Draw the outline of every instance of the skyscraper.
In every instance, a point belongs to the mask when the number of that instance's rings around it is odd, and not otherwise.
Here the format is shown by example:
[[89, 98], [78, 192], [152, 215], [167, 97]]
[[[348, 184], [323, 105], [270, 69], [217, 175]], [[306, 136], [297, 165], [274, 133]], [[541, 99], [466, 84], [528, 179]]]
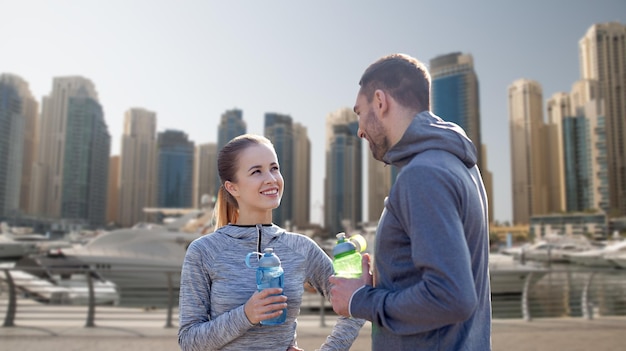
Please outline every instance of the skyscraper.
[[118, 212], [119, 224], [123, 227], [130, 227], [139, 222], [147, 220], [147, 215], [143, 210], [147, 207], [152, 207], [156, 206], [157, 178], [157, 122], [156, 113], [143, 108], [131, 108], [125, 112], [124, 127], [121, 143], [120, 165], [119, 172], [119, 193]]
[[26, 83], [20, 78], [16, 76], [3, 73], [0, 77], [0, 219], [14, 216], [19, 212], [20, 204], [20, 195], [22, 176], [22, 169], [24, 130], [25, 118], [23, 114], [23, 108], [22, 85]]
[[[78, 76], [53, 78], [52, 92], [43, 98], [41, 118], [39, 122], [40, 139], [35, 163], [33, 167], [32, 180], [30, 195], [30, 205], [31, 213], [51, 218], [60, 218], [62, 214], [62, 202], [64, 194], [69, 195], [62, 187], [67, 183], [64, 172], [68, 169], [70, 164], [80, 166], [81, 170], [88, 170], [83, 167], [83, 163], [95, 160], [86, 157], [86, 153], [72, 153], [66, 146], [69, 133], [83, 133], [76, 128], [88, 126], [81, 122], [80, 126], [69, 124], [70, 112], [72, 112], [71, 121], [76, 122], [87, 118], [92, 127], [106, 129], [94, 84], [88, 79]], [[90, 129], [97, 134], [98, 142], [106, 143], [106, 131]], [[76, 135], [73, 141], [75, 145], [81, 145], [80, 136]], [[66, 161], [66, 157], [83, 157], [85, 158]], [[108, 166], [108, 149], [105, 164], [105, 170]], [[106, 182], [100, 186], [106, 190]], [[92, 156], [101, 157], [99, 149], [97, 155]], [[99, 146], [106, 148], [104, 144]]]
[[332, 235], [350, 228], [354, 228], [362, 222], [362, 176], [363, 172], [362, 165], [362, 140], [357, 136], [358, 124], [357, 115], [349, 108], [343, 108], [329, 114], [326, 119], [326, 167], [324, 213], [325, 213], [324, 226]]
[[486, 147], [482, 144], [480, 108], [480, 95], [478, 78], [474, 69], [473, 58], [472, 54], [463, 54], [458, 52], [437, 56], [430, 61], [431, 86], [431, 108], [434, 113], [443, 119], [457, 124], [462, 127], [476, 148], [478, 157], [478, 165], [481, 172], [489, 200], [489, 217], [493, 219], [493, 187], [491, 173], [487, 169]]
[[311, 194], [311, 144], [306, 127], [298, 123], [294, 123], [294, 156], [293, 181], [293, 222], [294, 226], [299, 227], [310, 224]]
[[82, 222], [92, 226], [102, 226], [106, 224], [108, 172], [111, 138], [104, 117], [102, 108], [96, 99], [91, 97], [87, 89], [79, 88], [74, 95], [68, 98], [65, 141], [63, 155], [61, 191], [61, 218]]
[[533, 80], [519, 79], [512, 83], [508, 88], [508, 99], [511, 149], [512, 195], [513, 207], [513, 224], [528, 224], [532, 215], [546, 214], [546, 200], [545, 195], [547, 191], [545, 178], [543, 153], [545, 149], [543, 146], [544, 134], [542, 89], [539, 83]]
[[572, 116], [572, 110], [569, 94], [562, 92], [553, 94], [547, 102], [547, 122], [545, 128], [545, 142], [546, 147], [543, 151], [546, 158], [545, 166], [547, 187], [548, 193], [546, 194], [548, 203], [546, 205], [547, 213], [559, 213], [566, 210], [565, 174], [564, 157], [564, 120]]
[[193, 142], [189, 141], [187, 134], [181, 131], [173, 130], [167, 130], [158, 134], [158, 199], [157, 206], [165, 208], [188, 208], [192, 206], [193, 170], [194, 147]]
[[[239, 109], [232, 109], [226, 111], [221, 115], [221, 119], [218, 128], [218, 135], [217, 150], [218, 156], [220, 150], [233, 138], [246, 133], [247, 127], [245, 122], [243, 119], [243, 112]], [[221, 185], [221, 181], [218, 174], [216, 177], [216, 189], [219, 189]]]
[[194, 158], [193, 187], [193, 205], [199, 208], [201, 207], [202, 196], [207, 195], [212, 198], [217, 196], [216, 180], [217, 176], [217, 143], [205, 143], [205, 144], [196, 145]]
[[604, 100], [605, 112], [606, 152], [607, 161], [609, 205], [609, 217], [626, 216], [626, 91], [626, 25], [615, 22], [597, 24], [591, 26], [579, 43], [581, 78], [585, 79], [597, 80], [599, 87], [599, 96]]
[[609, 209], [608, 179], [607, 168], [606, 145], [605, 113], [603, 100], [598, 93], [599, 86], [597, 80], [578, 80], [573, 86], [570, 95], [572, 110], [572, 117], [566, 119], [564, 125], [564, 154], [567, 212], [586, 211], [591, 209], [598, 210], [608, 213]]
[[277, 154], [278, 160], [281, 167], [280, 170], [284, 180], [284, 188], [280, 206], [273, 211], [273, 222], [281, 226], [285, 226], [293, 221], [294, 176], [295, 161], [294, 156], [294, 130], [291, 116], [274, 113], [265, 113], [264, 133], [265, 137], [272, 141]]
[[479, 156], [478, 165], [481, 170], [487, 169], [480, 158], [482, 145], [481, 134], [481, 126], [479, 96], [479, 85], [477, 76], [474, 70], [472, 54], [462, 54], [460, 51], [436, 57], [430, 61], [432, 111], [443, 119], [457, 124], [463, 128], [476, 147]]

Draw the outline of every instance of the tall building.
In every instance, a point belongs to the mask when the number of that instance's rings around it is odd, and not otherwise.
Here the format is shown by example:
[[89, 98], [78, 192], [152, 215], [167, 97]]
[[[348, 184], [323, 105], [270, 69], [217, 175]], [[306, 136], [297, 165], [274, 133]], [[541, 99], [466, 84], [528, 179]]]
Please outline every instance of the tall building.
[[626, 216], [626, 122], [626, 54], [626, 25], [616, 22], [593, 24], [579, 42], [581, 76], [583, 80], [596, 80], [599, 85], [599, 96], [604, 100], [605, 113], [606, 153], [607, 161], [609, 205], [608, 215], [611, 217]]
[[66, 127], [65, 140], [63, 154], [61, 192], [61, 218], [85, 223], [93, 227], [102, 226], [106, 224], [108, 172], [111, 138], [104, 118], [104, 114], [101, 106], [97, 100], [91, 97], [87, 89], [81, 87], [74, 95], [69, 97], [67, 102]]
[[110, 156], [109, 163], [108, 186], [106, 221], [107, 225], [119, 225], [119, 194], [120, 196], [119, 183], [120, 157], [119, 155]]
[[332, 235], [355, 227], [362, 222], [363, 205], [362, 200], [362, 176], [363, 172], [362, 165], [362, 140], [357, 136], [358, 124], [357, 115], [349, 108], [342, 108], [328, 115], [326, 119], [326, 169], [324, 205], [324, 225], [327, 231]]
[[294, 130], [291, 116], [274, 113], [265, 113], [264, 134], [274, 145], [280, 166], [280, 170], [284, 180], [284, 188], [280, 206], [273, 211], [273, 222], [280, 226], [287, 226], [293, 223], [294, 174], [295, 163], [294, 152]]
[[22, 104], [22, 97], [20, 96], [19, 85], [22, 82], [20, 78], [12, 75], [4, 74], [0, 76], [0, 219], [16, 216], [19, 213], [22, 170], [24, 123]]
[[493, 194], [492, 173], [488, 171], [486, 152], [486, 147], [482, 144], [480, 108], [480, 95], [478, 78], [474, 68], [473, 55], [456, 52], [436, 57], [430, 61], [431, 85], [431, 108], [434, 113], [443, 119], [457, 124], [462, 127], [476, 148], [478, 157], [477, 163], [481, 172], [489, 201], [489, 218], [493, 220]]
[[[102, 224], [105, 219], [106, 194], [110, 138], [94, 84], [88, 79], [78, 76], [54, 77], [51, 94], [43, 98], [41, 118], [39, 122], [39, 142], [36, 161], [33, 166], [32, 181], [29, 201], [31, 213], [53, 219], [66, 218], [96, 226]], [[72, 148], [83, 148], [78, 151]], [[65, 189], [65, 185], [72, 188]]]
[[203, 195], [207, 195], [213, 200], [217, 195], [216, 181], [217, 175], [217, 143], [206, 143], [197, 145], [195, 149], [193, 179], [193, 206], [200, 208], [202, 205], [202, 199]]
[[571, 93], [572, 117], [565, 120], [563, 133], [565, 154], [564, 158], [566, 186], [567, 212], [579, 212], [592, 210], [600, 210], [607, 214], [609, 210], [608, 177], [607, 170], [606, 143], [605, 115], [603, 99], [598, 96], [598, 82], [594, 80], [580, 80], [573, 85]]
[[545, 142], [546, 147], [543, 151], [545, 156], [545, 165], [547, 188], [547, 202], [546, 207], [547, 213], [558, 213], [566, 210], [565, 174], [564, 157], [564, 120], [572, 116], [572, 110], [569, 94], [562, 92], [553, 94], [547, 102], [547, 122], [545, 126], [545, 131], [546, 135]]
[[[232, 109], [226, 111], [221, 115], [221, 119], [218, 128], [218, 137], [217, 148], [218, 156], [220, 150], [233, 138], [246, 133], [247, 129], [246, 123], [243, 119], [243, 112], [239, 109]], [[221, 181], [218, 174], [216, 177], [216, 189], [219, 189], [221, 185]]]
[[157, 190], [157, 120], [156, 113], [143, 108], [131, 108], [125, 112], [124, 121], [124, 129], [121, 142], [120, 165], [118, 176], [119, 193], [118, 209], [117, 207], [119, 223], [122, 227], [130, 227], [139, 222], [147, 221], [148, 214], [144, 213], [144, 208], [156, 206], [157, 200], [156, 194]]
[[293, 179], [293, 185], [292, 189], [293, 193], [293, 226], [300, 227], [310, 224], [311, 200], [311, 144], [306, 127], [299, 123], [294, 123], [294, 156]]
[[158, 207], [167, 208], [188, 208], [192, 206], [193, 169], [194, 147], [193, 142], [188, 140], [187, 134], [181, 131], [173, 130], [167, 130], [158, 134], [158, 180], [157, 203]]
[[533, 80], [519, 79], [512, 83], [508, 88], [508, 99], [511, 151], [512, 196], [513, 206], [513, 224], [528, 224], [531, 216], [536, 215], [546, 214], [546, 199], [547, 187], [544, 168], [544, 154], [545, 149], [543, 145], [544, 133], [542, 89], [539, 83]]
[[462, 127], [477, 149], [479, 158], [478, 165], [481, 170], [486, 170], [486, 166], [482, 163], [480, 150], [482, 146], [478, 79], [474, 69], [472, 54], [462, 54], [460, 51], [436, 57], [430, 61], [431, 87], [431, 108], [434, 113], [443, 119], [457, 124]]

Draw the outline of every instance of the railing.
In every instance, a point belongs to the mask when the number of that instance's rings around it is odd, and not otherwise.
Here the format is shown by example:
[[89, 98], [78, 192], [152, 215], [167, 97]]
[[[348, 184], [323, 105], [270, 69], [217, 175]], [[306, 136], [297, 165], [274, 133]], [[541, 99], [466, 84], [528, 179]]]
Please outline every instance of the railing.
[[[86, 288], [80, 302], [75, 295], [74, 300], [37, 293], [41, 288], [41, 282], [34, 281], [28, 282], [19, 277], [17, 268], [1, 268], [0, 273], [0, 316], [4, 317], [3, 327], [12, 327], [16, 325], [16, 320], [27, 322], [59, 320], [84, 322], [84, 327], [95, 327], [96, 321], [135, 320], [150, 320], [161, 319], [164, 328], [171, 328], [175, 326], [174, 320], [178, 315], [178, 283], [180, 272], [161, 272], [167, 279], [168, 285], [167, 289], [149, 290], [134, 293], [122, 288], [120, 300], [103, 301], [97, 286], [97, 280], [90, 274], [85, 274]], [[493, 317], [497, 319], [510, 318], [530, 321], [534, 318], [557, 317], [576, 317], [591, 319], [600, 316], [626, 316], [626, 269], [594, 269], [570, 265], [550, 266], [539, 278], [531, 274], [524, 277], [520, 293], [492, 294]], [[329, 303], [318, 294], [306, 293], [303, 297], [302, 313], [311, 314], [319, 313], [321, 326], [325, 326], [325, 318], [327, 314], [334, 314]], [[140, 294], [147, 296], [142, 299]]]

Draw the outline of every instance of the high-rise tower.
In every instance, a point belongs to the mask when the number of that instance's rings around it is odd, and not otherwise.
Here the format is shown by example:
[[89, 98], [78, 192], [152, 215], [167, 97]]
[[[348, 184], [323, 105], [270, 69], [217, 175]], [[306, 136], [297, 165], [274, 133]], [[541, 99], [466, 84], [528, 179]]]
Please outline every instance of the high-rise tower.
[[326, 119], [326, 169], [324, 210], [325, 214], [324, 225], [331, 235], [353, 228], [362, 222], [362, 176], [363, 172], [362, 165], [362, 140], [357, 136], [358, 124], [357, 115], [349, 108], [342, 108], [328, 115]]
[[[232, 139], [238, 136], [246, 133], [247, 129], [246, 123], [243, 119], [243, 112], [239, 109], [233, 109], [225, 111], [221, 116], [221, 119], [218, 128], [218, 135], [217, 150], [218, 156], [221, 149]], [[216, 176], [216, 189], [219, 189], [221, 185], [221, 181], [218, 173]]]
[[36, 142], [36, 130], [37, 104], [31, 93], [27, 83], [20, 77], [12, 74], [1, 74], [0, 79], [0, 218], [14, 216], [27, 211], [32, 165]]
[[119, 197], [118, 216], [121, 227], [130, 227], [139, 222], [147, 220], [147, 215], [143, 210], [147, 207], [156, 207], [157, 177], [157, 120], [156, 113], [143, 108], [131, 108], [125, 112], [124, 121], [124, 129], [121, 142], [119, 177]]
[[202, 205], [202, 197], [207, 194], [211, 200], [212, 199], [217, 196], [216, 180], [217, 176], [217, 143], [206, 143], [197, 145], [195, 149], [194, 161], [193, 184], [193, 206], [200, 208]]
[[291, 116], [274, 113], [265, 113], [264, 134], [273, 144], [276, 151], [280, 166], [280, 170], [284, 180], [284, 188], [280, 206], [273, 211], [273, 222], [281, 226], [285, 225], [293, 222], [293, 209], [294, 187], [294, 169], [295, 165], [294, 150], [294, 130]]
[[167, 130], [158, 134], [158, 177], [157, 206], [165, 208], [188, 208], [192, 206], [193, 170], [194, 147], [193, 142], [188, 140], [187, 134], [181, 131], [173, 130]]
[[511, 149], [512, 195], [513, 207], [513, 224], [528, 224], [532, 215], [546, 214], [546, 185], [543, 153], [545, 149], [543, 145], [544, 136], [542, 89], [539, 83], [533, 80], [519, 79], [512, 83], [508, 88], [508, 99]]
[[626, 216], [626, 59], [626, 25], [616, 22], [593, 24], [579, 42], [581, 76], [583, 80], [589, 79], [598, 81], [599, 87], [599, 96], [603, 99], [605, 108], [606, 156], [607, 160], [609, 207], [608, 215], [612, 217], [621, 216]]

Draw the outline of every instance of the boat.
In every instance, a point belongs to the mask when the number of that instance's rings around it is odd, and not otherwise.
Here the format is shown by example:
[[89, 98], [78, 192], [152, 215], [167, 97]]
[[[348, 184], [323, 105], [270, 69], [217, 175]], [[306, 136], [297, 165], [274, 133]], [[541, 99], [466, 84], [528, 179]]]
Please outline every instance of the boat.
[[595, 267], [612, 267], [616, 264], [608, 259], [620, 253], [626, 253], [626, 241], [619, 241], [605, 246], [601, 248], [584, 251], [582, 252], [568, 253], [564, 255], [569, 262], [581, 265]]
[[[80, 262], [73, 260], [60, 261], [40, 255], [23, 256], [19, 261], [3, 264], [2, 268], [9, 273], [16, 288], [22, 296], [29, 298], [42, 303], [54, 305], [88, 305], [90, 301], [89, 278], [90, 278], [93, 291], [94, 305], [118, 305], [119, 297], [115, 284], [99, 276], [96, 272], [90, 271]], [[2, 281], [7, 281], [7, 272], [0, 277]]]
[[20, 241], [16, 241], [11, 237], [3, 233], [0, 236], [0, 260], [13, 260], [18, 259], [26, 255], [39, 252], [39, 248], [36, 242]]
[[553, 236], [547, 236], [542, 240], [530, 245], [526, 245], [513, 249], [506, 249], [502, 252], [513, 256], [514, 258], [523, 262], [527, 260], [548, 263], [565, 263], [569, 262], [565, 255], [596, 249], [585, 237], [552, 235]]
[[615, 267], [619, 268], [623, 268], [626, 269], [626, 252], [620, 251], [619, 252], [615, 252], [607, 255], [605, 256], [608, 261], [612, 263]]
[[187, 248], [191, 242], [199, 237], [203, 224], [207, 222], [206, 211], [198, 210], [179, 210], [165, 209], [161, 212], [172, 214], [176, 212], [185, 214], [174, 220], [167, 220], [162, 224], [140, 223], [130, 228], [123, 228], [102, 233], [84, 245], [58, 249], [49, 253], [48, 257], [61, 261], [69, 259], [81, 262], [87, 267], [115, 284], [120, 295], [120, 306], [163, 307], [177, 299], [180, 282], [180, 273]]
[[549, 272], [547, 268], [531, 263], [524, 264], [514, 258], [513, 256], [500, 253], [489, 253], [489, 267], [491, 287], [491, 291], [492, 295], [505, 294], [522, 294], [526, 283], [528, 279], [529, 287], [533, 285]]

